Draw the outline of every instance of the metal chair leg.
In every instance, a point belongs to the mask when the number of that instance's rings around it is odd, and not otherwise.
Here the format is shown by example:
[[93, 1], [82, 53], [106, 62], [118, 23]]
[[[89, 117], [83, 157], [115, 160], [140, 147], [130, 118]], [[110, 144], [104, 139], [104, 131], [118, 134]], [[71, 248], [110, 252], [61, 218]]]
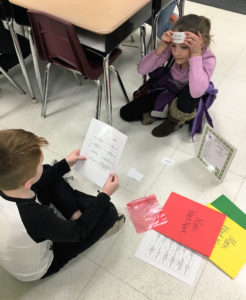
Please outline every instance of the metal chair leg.
[[12, 79], [4, 69], [0, 66], [0, 71], [11, 83], [18, 91], [20, 94], [25, 94], [25, 91]]
[[100, 81], [101, 80], [94, 80], [97, 86], [97, 106], [96, 115], [96, 119], [100, 119], [101, 110], [101, 106], [102, 92], [102, 85]]
[[[147, 50], [146, 49], [146, 28], [145, 24], [144, 24], [140, 26], [140, 32], [141, 48], [141, 58], [143, 58], [146, 54]], [[143, 83], [147, 82], [146, 81], [147, 76], [145, 75], [141, 76], [143, 77]]]
[[110, 53], [109, 53], [103, 58], [104, 74], [104, 80], [105, 94], [106, 106], [108, 118], [108, 124], [111, 125], [112, 125], [112, 109], [111, 92], [110, 81], [109, 64], [109, 59]]
[[130, 101], [127, 94], [124, 86], [120, 76], [116, 68], [112, 65], [109, 66], [111, 67], [109, 67], [111, 71], [115, 74], [117, 78], [123, 93], [127, 103], [131, 102]]
[[185, 0], [180, 0], [177, 4], [178, 9], [179, 13], [179, 18], [181, 18], [184, 14], [184, 8]]
[[156, 49], [157, 43], [157, 35], [158, 21], [160, 13], [163, 10], [161, 9], [156, 15], [154, 19], [154, 21], [152, 25], [152, 50], [155, 49]]
[[21, 67], [22, 71], [24, 77], [29, 91], [31, 95], [32, 99], [36, 99], [35, 98], [30, 82], [27, 71], [25, 65], [23, 57], [19, 43], [18, 39], [13, 27], [13, 21], [12, 19], [8, 21], [7, 24], [10, 31], [11, 35], [14, 45], [19, 62]]
[[141, 48], [141, 57], [144, 57], [146, 54], [146, 28], [145, 24], [144, 24], [140, 26], [140, 32]]
[[32, 31], [31, 27], [28, 27], [27, 29], [28, 33], [28, 37], [30, 45], [32, 56], [34, 66], [35, 74], [39, 89], [42, 101], [44, 101], [44, 99], [42, 83], [40, 72], [40, 70], [39, 66], [37, 53], [36, 48], [34, 44], [34, 41], [32, 35]]
[[42, 104], [42, 108], [41, 115], [44, 119], [46, 116], [46, 107], [47, 103], [48, 89], [49, 77], [49, 73], [51, 65], [50, 61], [46, 66], [45, 70], [44, 79], [44, 93], [43, 91], [44, 96], [44, 100]]

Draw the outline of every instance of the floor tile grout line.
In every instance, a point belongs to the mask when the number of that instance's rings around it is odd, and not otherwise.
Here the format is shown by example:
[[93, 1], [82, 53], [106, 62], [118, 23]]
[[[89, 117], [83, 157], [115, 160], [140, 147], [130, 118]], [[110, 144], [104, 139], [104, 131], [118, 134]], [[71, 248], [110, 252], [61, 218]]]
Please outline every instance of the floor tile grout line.
[[[95, 270], [91, 275], [89, 279], [86, 283], [82, 289], [78, 294], [77, 298], [74, 300], [83, 300], [84, 298], [83, 294], [81, 299], [79, 298], [80, 296], [86, 288], [90, 282], [95, 273], [97, 272], [100, 266], [96, 264], [97, 268], [96, 266]], [[88, 259], [87, 257], [84, 258]]]
[[238, 188], [238, 192], [237, 190], [235, 197], [234, 195], [234, 200], [232, 202], [234, 203], [236, 200], [239, 194], [242, 187], [246, 181], [246, 176], [245, 176], [242, 181], [240, 187]]
[[[158, 179], [162, 173], [163, 172], [165, 171], [168, 166], [168, 165], [163, 164], [163, 166], [160, 171], [158, 175], [156, 176], [155, 180], [153, 180], [148, 189], [146, 193], [146, 197], [148, 195], [152, 187]], [[172, 148], [174, 149], [170, 156], [168, 157], [172, 158], [177, 149], [178, 148]]]
[[151, 298], [144, 294], [139, 290], [135, 287], [130, 284], [116, 275], [111, 272], [111, 271], [107, 269], [102, 266], [100, 266], [101, 269], [108, 273], [122, 282], [128, 286], [132, 288], [138, 292], [138, 293], [142, 294], [145, 298], [150, 299], [151, 299]]
[[200, 275], [197, 281], [197, 283], [192, 293], [190, 300], [193, 300], [193, 297], [195, 293], [198, 288], [200, 282], [202, 278], [203, 273], [204, 275], [205, 270], [207, 267], [209, 263], [209, 259], [206, 257], [205, 256], [206, 261], [204, 265], [203, 270], [202, 270]]

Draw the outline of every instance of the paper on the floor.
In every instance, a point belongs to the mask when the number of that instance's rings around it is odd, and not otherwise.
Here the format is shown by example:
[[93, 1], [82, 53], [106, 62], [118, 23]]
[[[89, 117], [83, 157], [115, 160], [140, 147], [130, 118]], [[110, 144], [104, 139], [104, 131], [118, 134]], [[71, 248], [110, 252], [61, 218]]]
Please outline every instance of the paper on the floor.
[[146, 232], [135, 254], [135, 256], [171, 275], [191, 285], [194, 283], [198, 269], [199, 269], [201, 261], [201, 256], [190, 249], [176, 242], [153, 230]]
[[238, 224], [245, 229], [246, 229], [246, 214], [241, 210], [229, 199], [224, 195], [222, 195], [219, 197], [214, 201], [211, 204], [216, 208], [227, 216]]
[[[228, 217], [226, 217], [225, 221], [222, 228], [217, 240], [215, 246], [209, 259], [214, 263], [232, 278], [234, 279], [246, 262], [246, 230]], [[213, 209], [218, 210], [210, 204], [206, 205]]]
[[81, 161], [77, 163], [75, 169], [79, 172], [102, 188], [106, 181], [110, 173], [115, 173], [116, 169], [118, 163], [126, 142], [127, 136], [123, 134], [119, 131], [111, 126], [93, 118], [91, 122], [84, 141], [81, 149], [80, 154], [87, 156], [87, 161]]
[[135, 168], [132, 168], [128, 171], [127, 176], [133, 178], [138, 181], [141, 181], [143, 179], [144, 175], [136, 170]]
[[155, 230], [168, 237], [209, 257], [211, 254], [226, 217], [224, 214], [209, 208], [197, 202], [176, 193], [172, 192], [164, 205], [162, 210], [168, 219], [168, 223], [154, 228]]
[[174, 166], [175, 161], [167, 157], [163, 156], [161, 159], [161, 163], [172, 166], [173, 164]]

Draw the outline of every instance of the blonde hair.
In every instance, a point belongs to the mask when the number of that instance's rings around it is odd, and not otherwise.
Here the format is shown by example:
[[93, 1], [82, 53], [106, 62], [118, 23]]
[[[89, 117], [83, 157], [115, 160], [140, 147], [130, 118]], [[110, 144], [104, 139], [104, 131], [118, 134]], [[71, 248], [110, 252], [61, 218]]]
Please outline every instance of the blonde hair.
[[27, 180], [35, 176], [40, 159], [42, 154], [41, 149], [42, 146], [48, 145], [47, 140], [32, 133], [21, 129], [11, 129], [7, 130], [1, 130], [0, 133], [0, 189], [7, 190], [11, 190], [16, 189], [23, 185]]
[[205, 46], [209, 47], [211, 40], [210, 30], [211, 28], [211, 23], [209, 19], [203, 16], [199, 16], [194, 14], [189, 14], [178, 19], [174, 24], [171, 29], [176, 32], [179, 31], [179, 32], [188, 31], [193, 33], [197, 35], [199, 31], [200, 32], [202, 36]]

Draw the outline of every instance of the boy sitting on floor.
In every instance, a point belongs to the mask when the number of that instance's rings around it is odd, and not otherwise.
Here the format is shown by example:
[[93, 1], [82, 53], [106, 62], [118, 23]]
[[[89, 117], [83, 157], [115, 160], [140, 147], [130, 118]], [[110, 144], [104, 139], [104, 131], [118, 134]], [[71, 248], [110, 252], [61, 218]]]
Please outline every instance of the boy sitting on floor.
[[[121, 228], [125, 221], [124, 215], [119, 216], [115, 207], [110, 201], [110, 197], [119, 187], [117, 175], [110, 175], [101, 192], [95, 197], [73, 189], [62, 177], [79, 160], [86, 160], [86, 157], [79, 155], [79, 150], [74, 151], [64, 159], [52, 166], [46, 165], [42, 166], [43, 158], [41, 147], [49, 144], [46, 140], [31, 133], [20, 129], [0, 130], [0, 261], [0, 265], [16, 278], [23, 281], [31, 281], [46, 277], [58, 271], [70, 260], [88, 248], [104, 235], [109, 235]], [[57, 216], [50, 204], [54, 205], [62, 214], [64, 218]]]

